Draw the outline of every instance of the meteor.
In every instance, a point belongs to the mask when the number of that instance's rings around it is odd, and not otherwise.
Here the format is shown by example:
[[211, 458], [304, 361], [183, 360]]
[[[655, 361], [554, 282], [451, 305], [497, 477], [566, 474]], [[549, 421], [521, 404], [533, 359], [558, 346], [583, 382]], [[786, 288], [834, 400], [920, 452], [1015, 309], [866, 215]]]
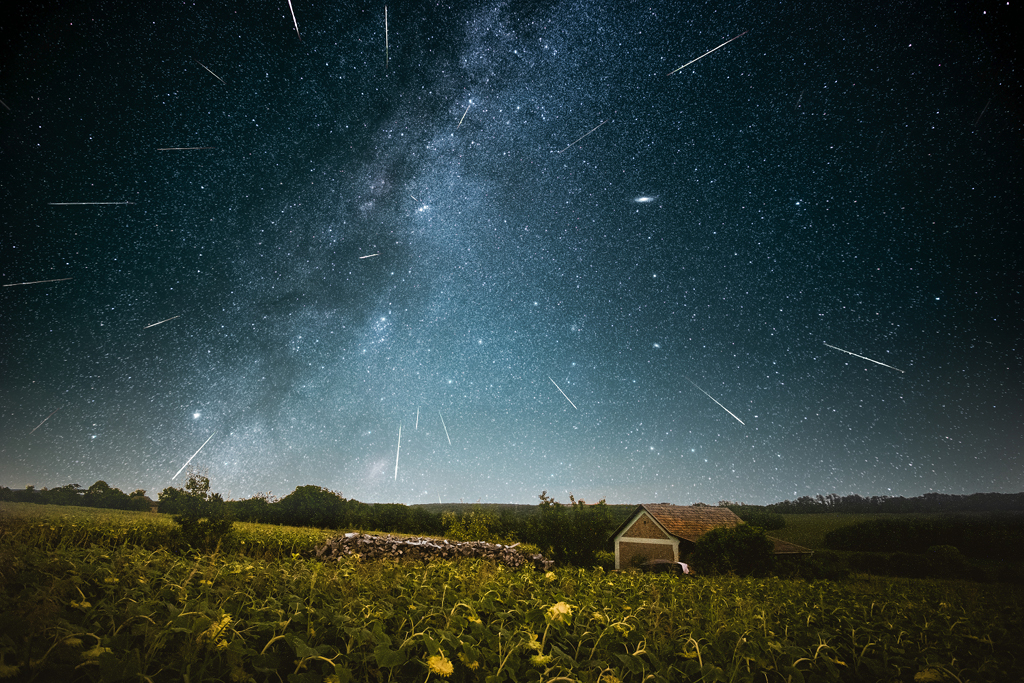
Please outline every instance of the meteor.
[[34, 429], [30, 431], [30, 435], [46, 422], [51, 416], [61, 409], [59, 408], [52, 412], [40, 423]]
[[744, 35], [750, 31], [744, 31], [744, 32], [726, 41], [717, 47], [705, 53], [699, 57], [690, 61], [674, 70], [666, 75], [671, 75], [681, 70], [705, 57]]
[[157, 148], [156, 152], [157, 151], [174, 151], [195, 150], [199, 150], [216, 149], [213, 147], [175, 147], [173, 148]]
[[740, 422], [740, 424], [745, 426], [744, 422], [713, 397], [701, 388], [688, 378], [686, 378], [690, 383], [707, 396], [713, 401], [721, 407], [732, 416]]
[[389, 68], [388, 67], [389, 61], [389, 49], [388, 26], [388, 13], [387, 6], [384, 7], [385, 31], [385, 38], [386, 56], [385, 69]]
[[57, 279], [53, 279], [40, 281], [35, 281], [16, 283], [4, 284], [3, 287], [19, 286], [53, 282], [64, 281], [74, 279], [72, 278], [61, 278]]
[[466, 110], [465, 110], [463, 115], [460, 119], [458, 126], [457, 124], [457, 129], [460, 127], [471, 106], [471, 101], [467, 106]]
[[381, 254], [377, 253], [373, 253], [375, 254], [371, 254], [359, 257], [360, 260], [378, 256]]
[[227, 85], [225, 81], [211, 70], [199, 61], [194, 59], [195, 62], [207, 71], [221, 82], [222, 84]]
[[177, 315], [175, 316], [146, 326], [142, 329], [147, 329], [181, 317], [181, 315]]
[[173, 481], [196, 456], [205, 446], [212, 438], [216, 432], [214, 432], [194, 454], [188, 460], [178, 471], [172, 478]]
[[444, 430], [449, 443], [451, 446], [451, 442], [450, 437], [447, 431], [447, 429], [440, 411], [439, 412], [439, 416], [441, 419]]
[[297, 23], [297, 21], [292, 4], [291, 0], [288, 0], [288, 2], [296, 32], [301, 42], [301, 37]]
[[831, 348], [868, 361], [897, 371], [903, 373], [904, 371], [892, 366], [852, 352], [823, 342], [823, 344]]
[[565, 148], [559, 151], [558, 153], [562, 153], [573, 146], [578, 142], [584, 138], [590, 135], [607, 122], [607, 120], [602, 122], [589, 131], [575, 140], [571, 143]]
[[561, 389], [549, 375], [549, 380], [554, 384], [559, 391], [574, 408], [578, 410], [577, 407]]
[[122, 202], [78, 202], [48, 203], [48, 205], [55, 206], [67, 206], [90, 205], [128, 205], [133, 203], [131, 202], [124, 201]]
[[401, 438], [402, 426], [400, 423], [400, 427], [398, 435], [398, 444], [396, 452], [396, 459], [394, 475], [394, 480], [397, 481], [397, 477], [399, 457], [400, 452]]

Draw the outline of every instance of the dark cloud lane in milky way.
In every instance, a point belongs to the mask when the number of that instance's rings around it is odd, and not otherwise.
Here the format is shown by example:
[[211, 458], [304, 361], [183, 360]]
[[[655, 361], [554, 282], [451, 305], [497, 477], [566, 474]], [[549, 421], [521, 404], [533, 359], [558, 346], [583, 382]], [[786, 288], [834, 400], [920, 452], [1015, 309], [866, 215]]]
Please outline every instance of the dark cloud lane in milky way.
[[163, 490], [186, 461], [208, 471], [215, 489], [235, 498], [314, 483], [364, 501], [534, 502], [540, 491], [616, 502], [773, 501], [811, 494], [909, 495], [1022, 490], [1021, 236], [1022, 154], [1017, 45], [1005, 37], [1015, 9], [997, 4], [905, 7], [873, 2], [839, 14], [813, 3], [720, 5], [557, 1], [388, 4], [343, 3], [253, 9], [245, 3], [173, 7], [67, 1], [22, 8], [6, 27], [0, 85], [4, 196], [0, 386], [0, 486], [106, 482], [123, 490]]

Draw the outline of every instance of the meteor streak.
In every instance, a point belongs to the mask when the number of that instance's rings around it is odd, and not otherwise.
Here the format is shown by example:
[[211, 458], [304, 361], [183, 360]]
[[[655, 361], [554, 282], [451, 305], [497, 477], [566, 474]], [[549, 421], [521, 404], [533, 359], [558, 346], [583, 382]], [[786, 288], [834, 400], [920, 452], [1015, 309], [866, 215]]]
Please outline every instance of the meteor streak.
[[184, 470], [187, 466], [205, 446], [212, 438], [216, 432], [214, 432], [194, 454], [188, 460], [178, 471], [172, 478], [173, 481], [183, 469]]
[[133, 203], [131, 202], [124, 201], [122, 202], [77, 202], [47, 203], [52, 206], [66, 206], [89, 205], [128, 205]]
[[172, 148], [157, 148], [157, 151], [174, 151], [193, 150], [197, 150], [216, 149], [213, 147], [176, 147]]
[[146, 326], [142, 329], [147, 329], [181, 317], [181, 315], [177, 315], [175, 316]]
[[402, 425], [400, 423], [400, 427], [398, 437], [398, 446], [396, 452], [396, 459], [394, 476], [394, 480], [397, 481], [397, 477], [399, 457], [400, 452], [401, 440]]
[[892, 366], [852, 352], [823, 342], [823, 344], [831, 348], [868, 361], [897, 371], [903, 373], [904, 371]]
[[376, 253], [359, 257], [360, 260], [378, 256], [380, 255], [379, 253]]
[[385, 69], [389, 68], [388, 67], [389, 61], [389, 48], [388, 25], [388, 13], [387, 6], [384, 7], [385, 31], [385, 38], [386, 56]]
[[559, 151], [558, 153], [562, 153], [573, 146], [578, 142], [584, 138], [590, 135], [607, 122], [607, 120], [602, 122], [589, 131], [575, 140], [571, 143], [565, 148]]
[[28, 285], [53, 282], [64, 281], [74, 279], [72, 278], [61, 278], [59, 279], [54, 279], [39, 281], [35, 281], [16, 283], [5, 284], [2, 286], [6, 287]]
[[549, 380], [554, 384], [559, 391], [574, 408], [578, 410], [577, 407], [561, 389], [549, 375]]
[[441, 419], [444, 430], [449, 443], [451, 446], [451, 442], [450, 437], [447, 431], [447, 429], [440, 411], [439, 412], [439, 416]]
[[46, 422], [51, 416], [61, 409], [59, 408], [52, 412], [41, 422], [34, 429], [30, 431], [30, 435]]
[[705, 53], [699, 57], [690, 61], [674, 70], [666, 75], [671, 75], [681, 70], [705, 57], [723, 47], [729, 43], [744, 35], [749, 31], [744, 31], [744, 32], [726, 41], [717, 47]]
[[194, 59], [195, 62], [207, 71], [221, 82], [222, 84], [227, 85], [225, 81], [211, 70], [199, 61]]
[[465, 110], [463, 115], [460, 119], [459, 123], [457, 126], [457, 130], [461, 125], [463, 121], [471, 106], [471, 101], [467, 106], [466, 110]]
[[418, 421], [420, 409], [417, 406], [417, 412], [415, 425], [413, 429], [418, 431]]
[[301, 37], [297, 23], [297, 21], [292, 4], [291, 0], [288, 0], [288, 2], [296, 32], [301, 42]]
[[707, 396], [713, 401], [721, 407], [732, 416], [740, 422], [740, 424], [745, 426], [744, 422], [713, 397], [701, 388], [688, 378], [686, 378], [690, 383]]

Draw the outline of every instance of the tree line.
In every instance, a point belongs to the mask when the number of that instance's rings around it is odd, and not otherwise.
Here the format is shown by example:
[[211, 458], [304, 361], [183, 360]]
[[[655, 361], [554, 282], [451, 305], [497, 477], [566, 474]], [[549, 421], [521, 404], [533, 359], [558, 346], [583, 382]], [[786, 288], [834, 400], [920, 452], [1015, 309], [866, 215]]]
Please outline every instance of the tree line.
[[[833, 494], [801, 497], [792, 501], [788, 500], [764, 506], [765, 511], [784, 514], [807, 514], [837, 512], [842, 513], [895, 513], [1003, 512], [1024, 510], [1024, 493], [979, 493], [964, 495], [936, 493], [932, 492], [917, 497], [887, 496], [864, 497], [854, 494], [843, 496]], [[741, 505], [725, 502], [727, 506]]]

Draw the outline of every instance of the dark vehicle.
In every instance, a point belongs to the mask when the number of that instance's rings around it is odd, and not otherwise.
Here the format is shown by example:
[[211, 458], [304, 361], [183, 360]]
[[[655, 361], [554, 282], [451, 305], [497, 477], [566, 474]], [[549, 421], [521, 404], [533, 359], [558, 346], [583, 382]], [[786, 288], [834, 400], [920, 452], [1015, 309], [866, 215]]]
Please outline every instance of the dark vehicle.
[[675, 562], [667, 560], [656, 559], [644, 563], [641, 567], [642, 571], [652, 573], [669, 573], [679, 575], [689, 575], [693, 573], [687, 564], [682, 562]]

